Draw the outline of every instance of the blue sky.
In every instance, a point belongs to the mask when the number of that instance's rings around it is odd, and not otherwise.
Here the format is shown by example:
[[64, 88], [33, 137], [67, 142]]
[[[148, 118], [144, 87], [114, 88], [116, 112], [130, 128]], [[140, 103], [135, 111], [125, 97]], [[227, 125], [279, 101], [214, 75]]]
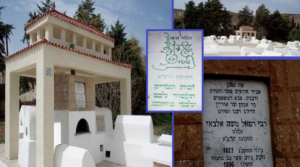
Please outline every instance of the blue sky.
[[[254, 15], [256, 10], [263, 2], [267, 8], [272, 12], [274, 12], [277, 8], [281, 13], [300, 14], [300, 1], [298, 0], [249, 0], [220, 0], [223, 5], [229, 10], [233, 12], [237, 12], [247, 5], [250, 9], [254, 11]], [[179, 9], [185, 9], [185, 4], [190, 0], [174, 0], [174, 8]], [[194, 0], [195, 4], [197, 4], [198, 5], [201, 1], [205, 2], [208, 0]]]
[[[95, 13], [100, 13], [106, 24], [110, 27], [110, 25], [114, 25], [118, 18], [122, 24], [126, 25], [125, 31], [127, 34], [127, 38], [135, 37], [139, 40], [140, 44], [143, 48], [143, 55], [146, 51], [146, 29], [172, 29], [172, 0], [102, 0], [94, 0]], [[4, 23], [9, 24], [13, 24], [15, 28], [13, 34], [10, 38], [9, 49], [10, 54], [14, 53], [28, 46], [20, 41], [22, 40], [24, 33], [24, 26], [29, 18], [28, 12], [37, 10], [36, 3], [41, 4], [39, 0], [0, 0], [0, 6], [7, 6], [2, 12], [1, 18]], [[67, 16], [73, 17], [74, 14], [82, 0], [55, 0], [57, 10], [61, 12], [67, 11]]]

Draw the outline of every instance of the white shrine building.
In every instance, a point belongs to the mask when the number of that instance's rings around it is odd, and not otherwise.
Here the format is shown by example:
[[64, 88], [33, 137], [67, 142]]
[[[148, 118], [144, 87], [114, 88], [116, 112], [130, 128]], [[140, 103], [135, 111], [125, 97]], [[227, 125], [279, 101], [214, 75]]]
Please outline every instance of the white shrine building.
[[250, 26], [246, 26], [242, 25], [244, 26], [240, 26], [239, 30], [235, 30], [236, 34], [236, 36], [241, 36], [242, 39], [246, 37], [251, 39], [252, 37], [256, 38], [256, 31], [253, 30], [254, 28]]
[[[105, 160], [129, 166], [151, 166], [156, 163], [172, 166], [172, 138], [163, 135], [156, 143], [153, 138], [153, 124], [150, 116], [131, 116], [131, 65], [112, 61], [112, 49], [114, 45], [114, 39], [97, 30], [53, 9], [47, 12], [26, 25], [26, 32], [30, 37], [30, 46], [6, 57], [5, 135], [5, 158], [9, 160], [18, 159], [20, 166], [27, 167], [80, 166], [95, 164]], [[114, 130], [112, 123], [111, 110], [104, 108], [95, 107], [95, 84], [120, 81], [120, 105], [121, 115], [117, 117]], [[36, 78], [36, 106], [23, 106], [19, 111], [19, 82], [20, 76]]]

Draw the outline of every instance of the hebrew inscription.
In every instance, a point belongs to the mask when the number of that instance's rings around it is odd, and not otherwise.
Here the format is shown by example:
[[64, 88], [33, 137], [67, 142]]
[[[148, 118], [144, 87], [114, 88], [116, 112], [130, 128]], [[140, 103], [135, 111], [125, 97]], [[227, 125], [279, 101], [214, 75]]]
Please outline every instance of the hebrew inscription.
[[75, 86], [76, 98], [77, 108], [82, 109], [82, 108], [86, 108], [86, 104], [85, 89], [85, 84], [83, 83], [75, 82]]
[[205, 166], [241, 167], [269, 167], [273, 166], [270, 133], [270, 123], [268, 93], [266, 84], [262, 82], [237, 80], [216, 79], [216, 80], [209, 79], [204, 81], [204, 94], [205, 100], [204, 104], [203, 121], [204, 162]]
[[181, 111], [202, 110], [202, 35], [202, 31], [149, 31], [148, 34], [148, 104], [148, 110], [153, 111], [164, 111], [162, 110], [171, 111]]

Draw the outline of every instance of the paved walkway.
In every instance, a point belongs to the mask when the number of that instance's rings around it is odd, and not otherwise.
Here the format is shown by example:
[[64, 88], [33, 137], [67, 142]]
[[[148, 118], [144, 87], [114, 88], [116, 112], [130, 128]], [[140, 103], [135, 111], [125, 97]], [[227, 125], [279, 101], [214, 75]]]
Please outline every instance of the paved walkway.
[[[0, 167], [22, 167], [18, 164], [18, 160], [9, 160], [5, 159], [5, 149], [4, 144], [0, 144]], [[106, 161], [102, 161], [101, 163], [97, 164], [97, 166], [95, 167], [129, 167], [127, 166], [126, 166], [110, 162]]]
[[18, 160], [9, 160], [5, 159], [5, 149], [4, 144], [0, 144], [0, 167], [22, 167], [18, 164]]
[[97, 164], [97, 166], [95, 167], [128, 167], [130, 166], [126, 166], [114, 163], [107, 161], [103, 160], [105, 161], [100, 162], [102, 163]]

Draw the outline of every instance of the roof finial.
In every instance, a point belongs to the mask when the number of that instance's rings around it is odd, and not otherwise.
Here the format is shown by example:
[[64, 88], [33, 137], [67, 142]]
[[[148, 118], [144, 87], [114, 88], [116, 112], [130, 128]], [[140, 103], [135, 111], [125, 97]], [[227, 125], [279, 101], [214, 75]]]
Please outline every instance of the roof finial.
[[55, 0], [52, 4], [52, 8], [54, 11], [56, 6], [55, 5]]

